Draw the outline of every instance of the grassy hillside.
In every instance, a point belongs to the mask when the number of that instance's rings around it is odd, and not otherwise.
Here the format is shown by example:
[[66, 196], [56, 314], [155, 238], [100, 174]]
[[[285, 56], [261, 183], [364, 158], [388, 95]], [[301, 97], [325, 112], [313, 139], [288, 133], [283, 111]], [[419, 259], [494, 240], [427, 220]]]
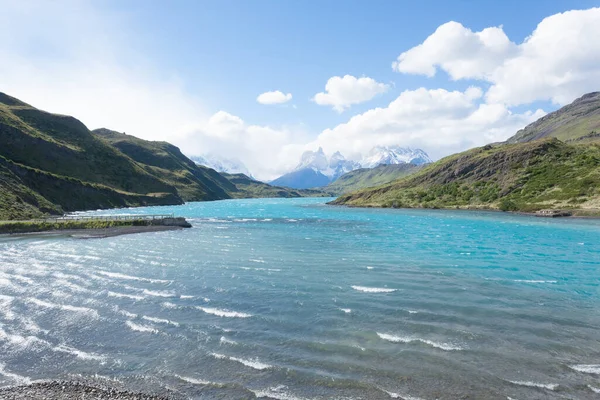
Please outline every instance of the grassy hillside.
[[392, 207], [452, 208], [470, 208], [497, 209], [509, 211], [534, 211], [547, 208], [580, 210], [580, 213], [600, 213], [600, 143], [582, 144], [568, 144], [551, 138], [529, 142], [477, 148], [445, 158], [424, 168], [415, 174], [386, 185], [349, 194], [339, 198], [333, 203], [357, 206]]
[[195, 201], [225, 199], [231, 197], [228, 193], [237, 189], [229, 180], [210, 168], [199, 166], [182, 154], [179, 148], [166, 142], [158, 141], [148, 141], [129, 135], [105, 129], [98, 129], [91, 132], [96, 136], [132, 159], [146, 172], [175, 187], [179, 195], [186, 201]]
[[506, 142], [511, 143], [516, 143], [527, 142], [547, 137], [554, 137], [566, 142], [583, 141], [595, 141], [600, 140], [600, 92], [593, 92], [583, 96], [572, 103], [558, 110], [543, 117], [519, 131]]
[[396, 164], [394, 165], [381, 165], [371, 169], [367, 168], [358, 169], [344, 174], [335, 181], [323, 188], [323, 190], [333, 193], [337, 195], [371, 187], [379, 186], [393, 181], [416, 172], [423, 167], [410, 164]]
[[0, 219], [18, 219], [85, 209], [148, 205], [179, 204], [183, 202], [174, 186], [146, 171], [133, 160], [95, 136], [79, 121], [72, 117], [44, 112], [6, 94], [0, 93], [0, 183]]
[[44, 112], [6, 94], [0, 92], [0, 220], [30, 218], [79, 210], [133, 206], [181, 204], [185, 201], [217, 200], [230, 198], [280, 196], [287, 197], [307, 195], [299, 191], [277, 188], [248, 179], [230, 179], [209, 168], [199, 166], [182, 154], [178, 148], [168, 143], [148, 141], [106, 129], [89, 131], [83, 123], [72, 117]]
[[146, 171], [158, 177], [174, 186], [181, 197], [186, 201], [194, 201], [230, 198], [298, 197], [323, 194], [319, 191], [297, 190], [274, 186], [254, 180], [243, 174], [235, 174], [219, 173], [212, 169], [197, 164], [182, 154], [179, 148], [166, 142], [144, 140], [128, 135], [105, 129], [93, 130], [93, 133], [134, 160]]

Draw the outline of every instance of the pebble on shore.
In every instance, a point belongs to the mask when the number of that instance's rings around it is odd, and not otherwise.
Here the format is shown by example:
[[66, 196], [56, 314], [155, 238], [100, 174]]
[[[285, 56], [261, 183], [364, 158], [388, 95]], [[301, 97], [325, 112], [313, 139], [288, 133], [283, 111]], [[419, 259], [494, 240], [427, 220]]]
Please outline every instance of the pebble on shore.
[[108, 387], [104, 388], [100, 388], [77, 382], [67, 382], [53, 381], [51, 382], [41, 382], [28, 385], [0, 388], [0, 399], [13, 400], [83, 400], [101, 399], [106, 400], [167, 400], [166, 397], [123, 391]]

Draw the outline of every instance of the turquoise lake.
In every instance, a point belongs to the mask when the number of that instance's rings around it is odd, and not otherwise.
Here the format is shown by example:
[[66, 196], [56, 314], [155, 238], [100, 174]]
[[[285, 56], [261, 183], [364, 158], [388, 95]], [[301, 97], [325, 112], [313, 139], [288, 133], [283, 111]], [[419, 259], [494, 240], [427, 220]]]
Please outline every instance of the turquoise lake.
[[600, 395], [600, 220], [546, 219], [501, 213], [429, 210], [360, 209], [328, 206], [325, 199], [223, 200], [179, 206], [100, 211], [96, 214], [172, 213], [189, 218], [192, 229], [85, 240], [65, 237], [0, 237], [0, 387], [44, 379], [89, 379], [119, 382], [133, 389], [158, 391], [188, 398], [363, 399], [595, 399]]

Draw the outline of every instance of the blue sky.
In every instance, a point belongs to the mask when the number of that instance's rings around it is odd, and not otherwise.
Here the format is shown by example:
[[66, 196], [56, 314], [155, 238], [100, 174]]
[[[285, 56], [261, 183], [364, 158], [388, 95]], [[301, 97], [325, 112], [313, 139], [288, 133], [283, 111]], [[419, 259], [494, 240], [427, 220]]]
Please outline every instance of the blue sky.
[[[369, 76], [381, 82], [394, 83], [395, 89], [369, 103], [357, 106], [352, 112], [358, 112], [389, 103], [400, 91], [424, 86], [463, 89], [469, 85], [465, 82], [449, 82], [444, 74], [432, 79], [420, 76], [396, 74], [390, 67], [391, 62], [403, 51], [419, 44], [441, 24], [454, 20], [476, 31], [492, 26], [503, 26], [505, 32], [515, 42], [521, 43], [544, 17], [571, 9], [583, 9], [600, 5], [599, 1], [461, 1], [343, 1], [339, 0], [279, 1], [271, 0], [249, 1], [225, 1], [114, 1], [104, 4], [107, 8], [127, 15], [131, 24], [128, 28], [139, 42], [139, 50], [154, 57], [164, 71], [171, 71], [185, 78], [190, 91], [211, 99], [208, 105], [214, 112], [224, 109], [253, 123], [266, 124], [302, 123], [318, 131], [346, 120], [348, 116], [331, 112], [310, 102], [315, 93], [322, 91], [327, 79], [335, 75]], [[294, 93], [294, 103], [301, 109], [279, 108], [275, 111], [254, 101], [257, 95], [268, 90], [280, 90]]]
[[[104, 126], [149, 139], [171, 140], [189, 155], [207, 152], [240, 158], [257, 177], [271, 178], [293, 167], [302, 151], [322, 145], [328, 154], [340, 149], [348, 157], [359, 158], [375, 144], [421, 147], [435, 158], [494, 140], [503, 140], [525, 124], [588, 91], [599, 90], [599, 67], [588, 67], [600, 60], [600, 47], [581, 37], [599, 37], [597, 1], [404, 1], [132, 1], [22, 1], [0, 0], [3, 13], [0, 17], [0, 55], [6, 65], [0, 67], [0, 90], [46, 110], [74, 115], [92, 128]], [[345, 104], [336, 110], [330, 105], [319, 105], [313, 100], [331, 78], [351, 75], [334, 97]], [[410, 53], [396, 70], [391, 65], [400, 55], [420, 45], [449, 21], [457, 21], [430, 41], [429, 51]], [[282, 104], [259, 104], [256, 96], [274, 90], [292, 94], [292, 99]], [[493, 27], [501, 49], [477, 33]], [[545, 18], [552, 17], [529, 44], [524, 43]], [[379, 85], [380, 90], [360, 88], [355, 79], [368, 78], [364, 85]], [[566, 52], [554, 63], [552, 51]], [[559, 14], [571, 10], [586, 10], [575, 14]], [[422, 120], [432, 121], [430, 128], [424, 128]], [[528, 78], [523, 71], [535, 71]], [[444, 48], [455, 49], [444, 55]]]

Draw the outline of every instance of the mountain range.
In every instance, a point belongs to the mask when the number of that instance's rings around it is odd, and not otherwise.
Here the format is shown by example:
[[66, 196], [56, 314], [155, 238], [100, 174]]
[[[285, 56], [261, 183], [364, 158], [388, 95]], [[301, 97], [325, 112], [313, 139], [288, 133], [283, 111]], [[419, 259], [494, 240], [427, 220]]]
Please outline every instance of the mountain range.
[[182, 154], [178, 148], [166, 142], [149, 141], [107, 129], [90, 130], [74, 117], [45, 112], [6, 94], [0, 92], [0, 220], [23, 219], [80, 210], [151, 205], [174, 205], [189, 201], [199, 201], [246, 197], [294, 197], [320, 194], [313, 191], [306, 192], [264, 184], [244, 175], [221, 174], [213, 169], [198, 165]]
[[381, 207], [456, 208], [497, 209], [507, 211], [535, 212], [544, 209], [567, 210], [576, 215], [600, 215], [600, 92], [593, 92], [585, 95], [566, 106], [545, 116], [521, 130], [505, 142], [491, 144], [449, 156], [424, 167], [418, 172], [377, 187], [359, 190], [339, 197], [332, 204]]
[[388, 147], [384, 146], [376, 146], [361, 161], [347, 160], [338, 150], [328, 159], [321, 147], [316, 151], [307, 151], [302, 154], [300, 161], [294, 170], [270, 182], [271, 184], [299, 189], [325, 187], [345, 174], [358, 169], [368, 169], [383, 165], [403, 164], [420, 165], [432, 162], [430, 158], [423, 150], [417, 149], [404, 148], [397, 146]]

